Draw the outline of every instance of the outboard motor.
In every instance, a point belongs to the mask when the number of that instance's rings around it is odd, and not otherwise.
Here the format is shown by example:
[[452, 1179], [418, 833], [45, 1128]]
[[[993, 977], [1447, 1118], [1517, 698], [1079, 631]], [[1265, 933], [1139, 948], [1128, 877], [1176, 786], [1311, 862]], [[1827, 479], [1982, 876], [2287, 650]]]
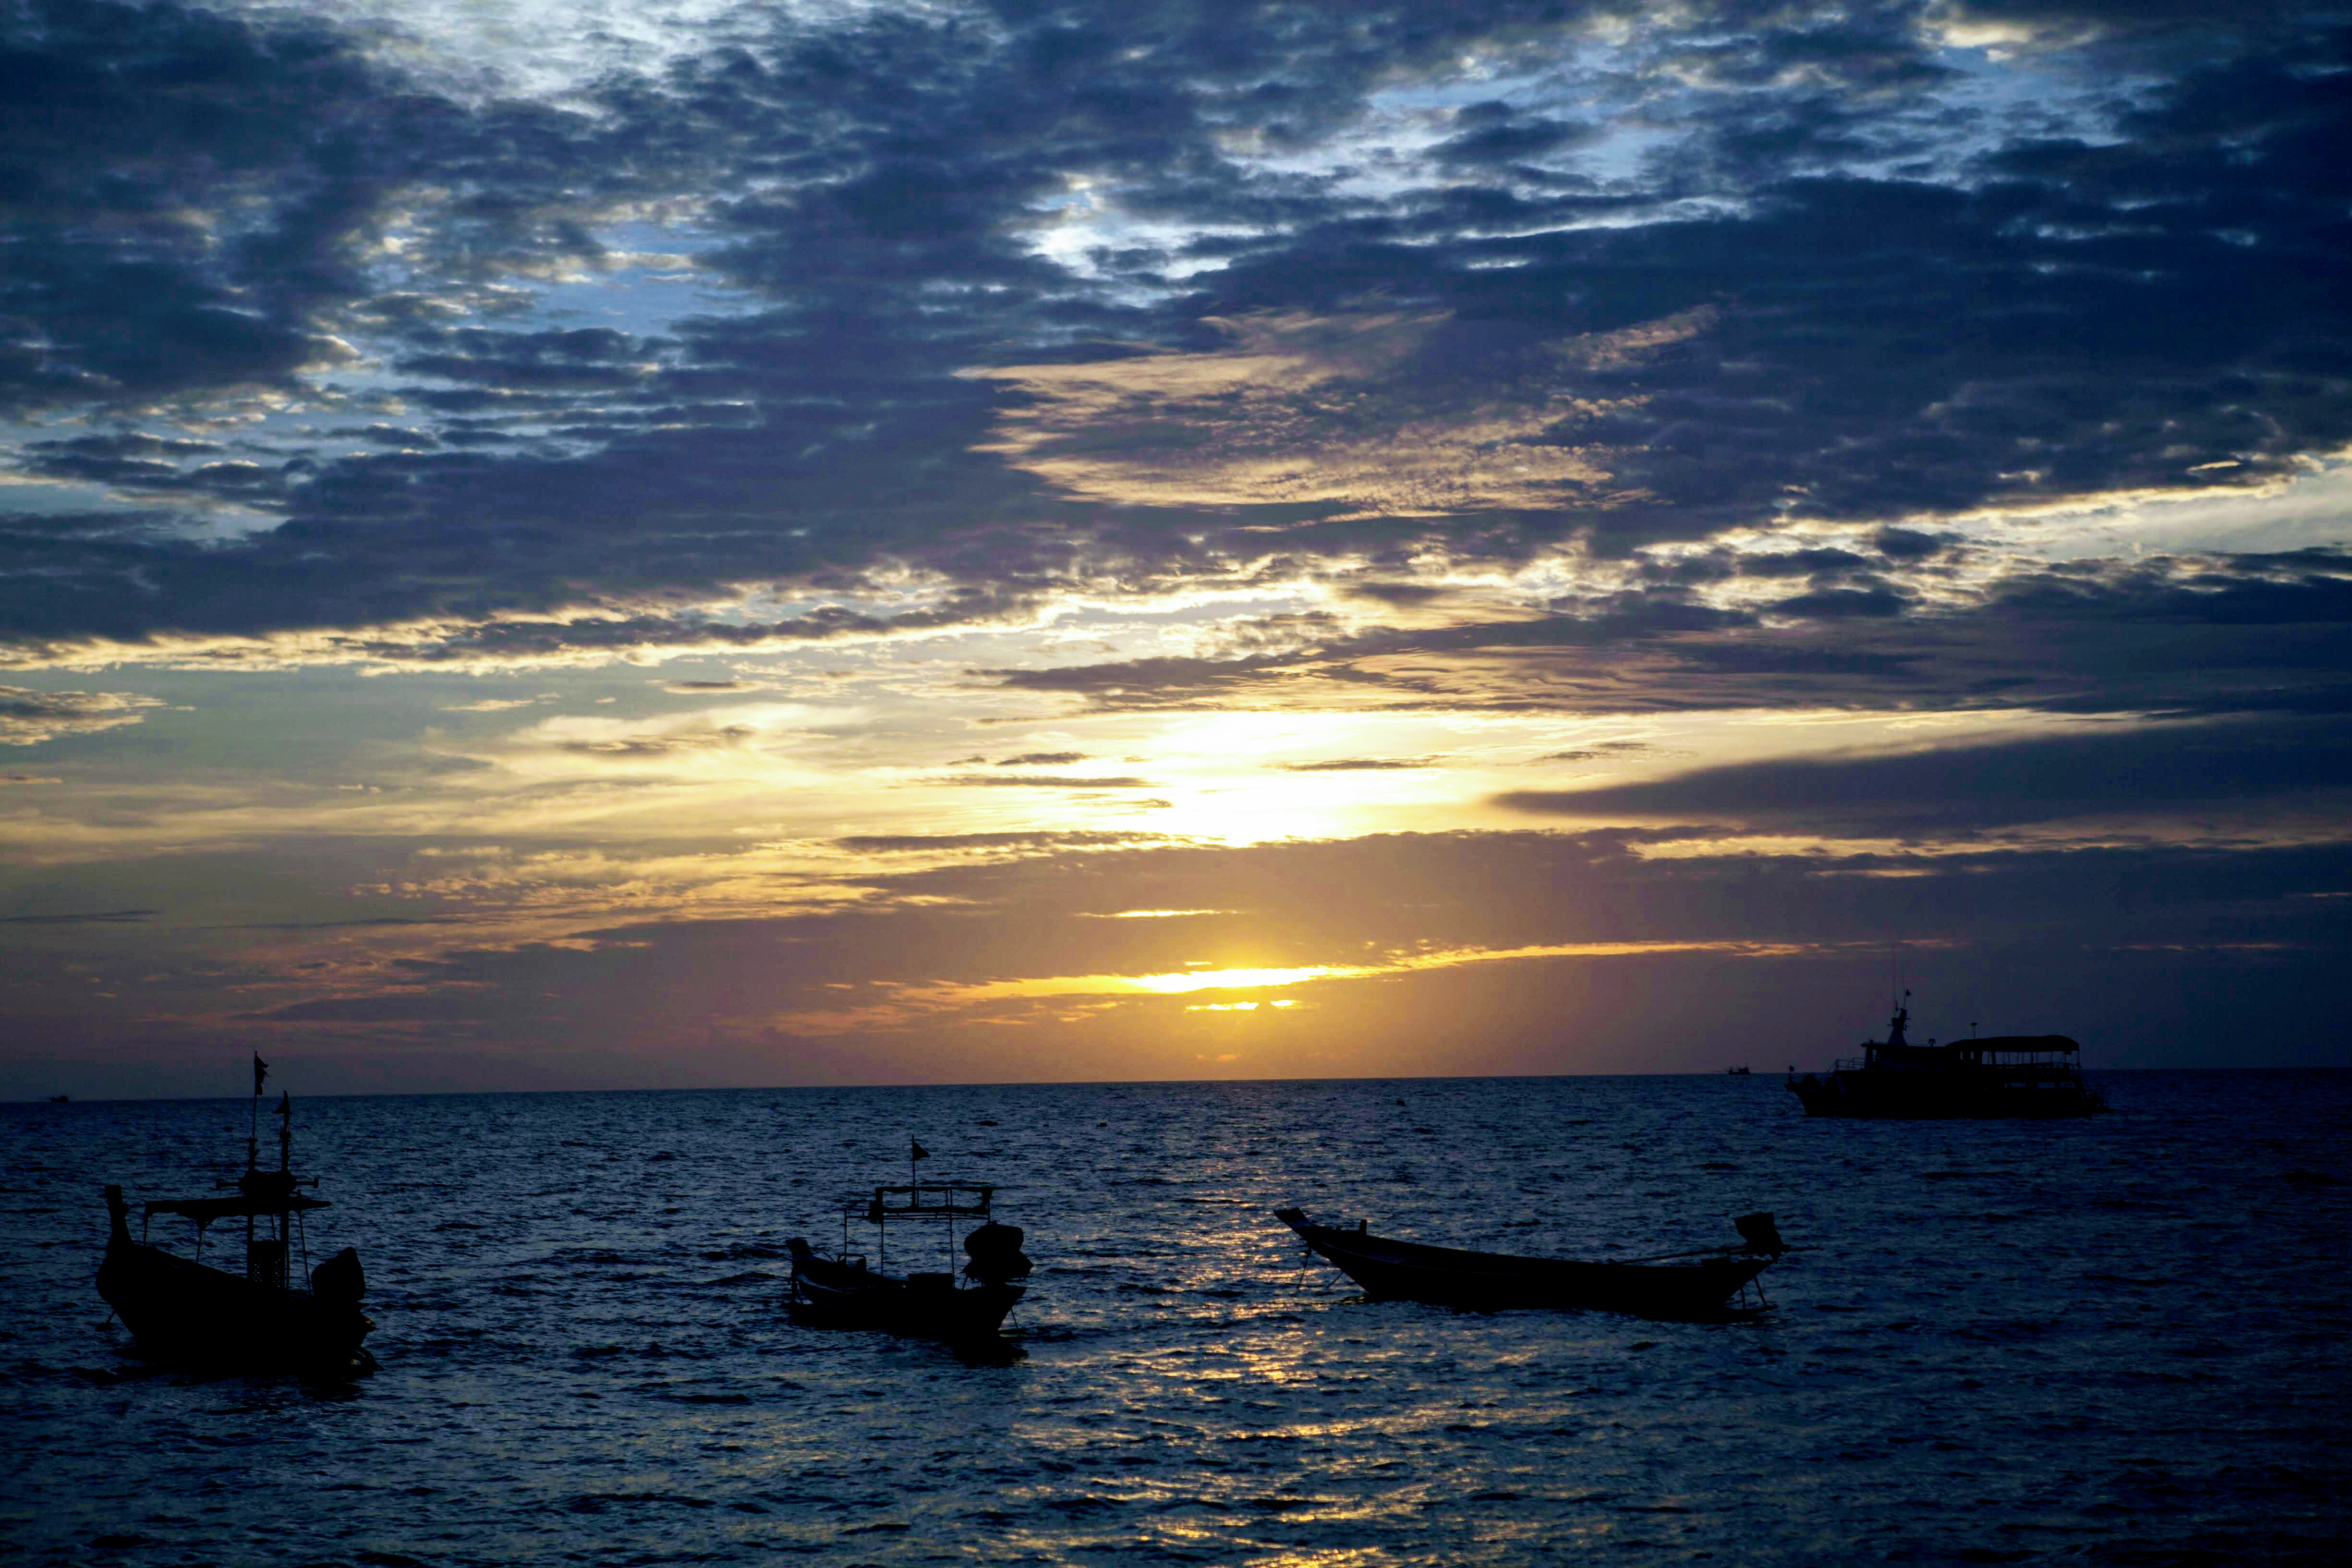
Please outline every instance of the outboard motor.
[[311, 1289], [320, 1300], [358, 1302], [364, 1295], [364, 1276], [355, 1248], [347, 1247], [315, 1268], [311, 1274]]
[[1768, 1212], [1752, 1214], [1736, 1217], [1734, 1223], [1751, 1253], [1778, 1258], [1787, 1249], [1777, 1229], [1774, 1215]]
[[969, 1279], [982, 1284], [1003, 1284], [1027, 1277], [1032, 1271], [1032, 1263], [1020, 1249], [1025, 1234], [1021, 1228], [991, 1221], [975, 1228], [964, 1237], [963, 1247], [971, 1260], [964, 1271]]

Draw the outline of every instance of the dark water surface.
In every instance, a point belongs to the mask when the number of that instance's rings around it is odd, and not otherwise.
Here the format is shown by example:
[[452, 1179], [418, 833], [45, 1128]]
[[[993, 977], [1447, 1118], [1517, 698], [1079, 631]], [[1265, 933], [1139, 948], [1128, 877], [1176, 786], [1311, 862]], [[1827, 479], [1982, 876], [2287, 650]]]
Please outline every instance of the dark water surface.
[[[2144, 1073], [2103, 1080], [2118, 1114], [2082, 1124], [1810, 1122], [1772, 1078], [1663, 1078], [363, 1098], [297, 1100], [297, 1163], [326, 1179], [310, 1256], [356, 1242], [367, 1266], [380, 1372], [348, 1386], [144, 1373], [93, 1292], [110, 1179], [139, 1197], [196, 1194], [241, 1155], [246, 1102], [0, 1106], [0, 1551], [26, 1563], [1208, 1563], [1304, 1564], [1759, 1562], [2340, 1563], [2352, 1558], [2345, 1360], [2352, 1314], [2352, 1073]], [[932, 1344], [794, 1327], [781, 1312], [787, 1236], [837, 1238], [840, 1195], [905, 1173], [909, 1133], [934, 1151], [924, 1177], [996, 1181], [1040, 1270], [1013, 1324], [1017, 1362], [973, 1365]], [[1765, 1276], [1777, 1310], [1757, 1324], [1664, 1324], [1587, 1314], [1472, 1314], [1362, 1300], [1300, 1252], [1268, 1210], [1291, 1201], [1342, 1224], [1494, 1249], [1601, 1256], [1730, 1240], [1729, 1215], [1769, 1208], [1798, 1253]]]

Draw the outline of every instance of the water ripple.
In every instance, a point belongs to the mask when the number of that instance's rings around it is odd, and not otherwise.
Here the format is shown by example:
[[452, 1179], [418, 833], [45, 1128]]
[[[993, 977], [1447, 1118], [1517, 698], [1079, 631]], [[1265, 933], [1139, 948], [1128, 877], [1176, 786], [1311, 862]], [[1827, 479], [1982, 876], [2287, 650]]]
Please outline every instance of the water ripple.
[[[381, 1372], [352, 1386], [160, 1373], [125, 1356], [92, 1288], [110, 1180], [144, 1196], [193, 1191], [241, 1150], [246, 1105], [234, 1100], [1, 1107], [0, 1392], [13, 1450], [0, 1537], [24, 1562], [424, 1563], [1516, 1563], [1601, 1553], [1650, 1562], [2332, 1563], [2349, 1557], [2337, 1362], [2352, 1312], [2332, 1267], [2352, 1211], [2352, 1074], [2126, 1074], [2105, 1084], [2122, 1114], [2079, 1125], [1873, 1125], [1806, 1121], [1771, 1079], [1706, 1078], [1001, 1088], [320, 1100], [298, 1104], [299, 1149], [336, 1206], [311, 1215], [313, 1258], [354, 1242], [366, 1258]], [[840, 1196], [902, 1175], [908, 1136], [933, 1151], [925, 1174], [995, 1182], [1039, 1268], [1002, 1357], [796, 1326], [780, 1310], [787, 1237], [838, 1240]], [[1778, 1310], [1752, 1323], [1688, 1324], [1366, 1302], [1268, 1215], [1290, 1202], [1338, 1221], [1498, 1250], [1607, 1256], [1727, 1239], [1729, 1215], [1771, 1208], [1798, 1251], [1766, 1277]], [[946, 1267], [950, 1256], [909, 1236], [890, 1248], [895, 1267]]]

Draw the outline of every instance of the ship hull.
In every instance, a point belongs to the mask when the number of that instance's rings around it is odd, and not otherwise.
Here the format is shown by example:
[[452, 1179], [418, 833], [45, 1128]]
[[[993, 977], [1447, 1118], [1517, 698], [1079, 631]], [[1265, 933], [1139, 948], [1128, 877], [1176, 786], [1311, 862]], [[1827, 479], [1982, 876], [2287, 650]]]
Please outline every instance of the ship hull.
[[133, 1335], [138, 1353], [153, 1360], [197, 1368], [358, 1372], [373, 1364], [361, 1342], [373, 1326], [355, 1301], [323, 1300], [313, 1294], [259, 1283], [120, 1237], [110, 1242], [98, 1274], [98, 1291]]
[[790, 1307], [795, 1319], [812, 1326], [876, 1330], [900, 1335], [952, 1342], [971, 1341], [994, 1335], [1026, 1290], [1011, 1284], [975, 1284], [958, 1289], [947, 1275], [918, 1275], [906, 1279], [873, 1272], [860, 1267], [812, 1257], [795, 1260]]

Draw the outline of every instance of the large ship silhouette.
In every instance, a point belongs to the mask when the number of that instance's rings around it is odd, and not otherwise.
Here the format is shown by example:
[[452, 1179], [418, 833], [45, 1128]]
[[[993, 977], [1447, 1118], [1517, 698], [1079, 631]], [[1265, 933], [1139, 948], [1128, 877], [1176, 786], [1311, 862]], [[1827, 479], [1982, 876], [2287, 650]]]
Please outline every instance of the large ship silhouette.
[[1862, 1058], [1840, 1059], [1826, 1075], [1790, 1075], [1787, 1084], [1810, 1116], [1889, 1119], [2085, 1117], [2107, 1109], [2100, 1097], [2084, 1083], [2079, 1065], [2079, 1044], [2066, 1035], [2008, 1036], [1917, 1045], [1906, 1040], [1908, 990], [1897, 1000], [1885, 1041], [1864, 1041]]

